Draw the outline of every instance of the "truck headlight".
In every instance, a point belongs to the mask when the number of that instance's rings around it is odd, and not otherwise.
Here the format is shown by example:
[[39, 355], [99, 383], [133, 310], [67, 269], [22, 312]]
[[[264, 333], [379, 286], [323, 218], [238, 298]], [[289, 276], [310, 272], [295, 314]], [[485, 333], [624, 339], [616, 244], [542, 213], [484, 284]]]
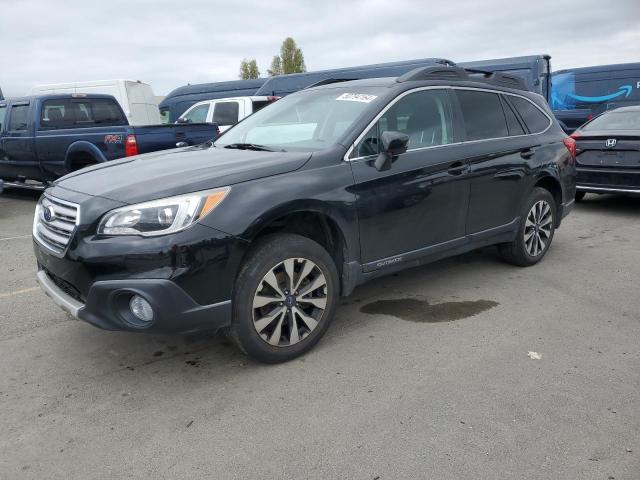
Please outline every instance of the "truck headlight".
[[230, 191], [230, 187], [222, 187], [217, 189], [165, 198], [115, 209], [107, 213], [100, 222], [98, 229], [98, 234], [109, 235], [130, 235], [153, 236], [162, 235], [176, 232], [186, 228], [215, 209], [223, 200]]

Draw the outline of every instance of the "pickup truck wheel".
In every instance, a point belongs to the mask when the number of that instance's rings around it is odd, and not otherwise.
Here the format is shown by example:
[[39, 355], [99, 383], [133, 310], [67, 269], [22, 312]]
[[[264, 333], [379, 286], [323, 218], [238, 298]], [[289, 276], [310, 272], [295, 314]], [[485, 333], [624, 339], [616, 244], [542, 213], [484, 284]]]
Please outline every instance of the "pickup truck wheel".
[[259, 242], [248, 255], [237, 277], [233, 297], [233, 317], [229, 332], [229, 336], [243, 352], [255, 359], [267, 363], [278, 363], [290, 360], [306, 352], [316, 344], [328, 328], [334, 315], [338, 299], [338, 273], [333, 259], [321, 245], [305, 237], [292, 234], [277, 234], [266, 237]]
[[553, 195], [546, 189], [536, 187], [530, 195], [523, 211], [516, 239], [512, 242], [504, 244], [498, 246], [500, 254], [507, 262], [520, 266], [530, 266], [536, 264], [544, 257], [550, 246], [555, 232], [557, 207]]

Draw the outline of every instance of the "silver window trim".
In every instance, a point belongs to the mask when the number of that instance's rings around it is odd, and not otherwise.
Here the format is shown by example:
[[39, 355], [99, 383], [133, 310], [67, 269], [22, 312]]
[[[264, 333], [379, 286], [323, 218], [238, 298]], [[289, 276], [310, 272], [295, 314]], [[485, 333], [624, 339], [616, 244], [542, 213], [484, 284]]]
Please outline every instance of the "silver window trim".
[[416, 92], [428, 90], [466, 90], [486, 92], [507, 95], [524, 99], [533, 105], [548, 119], [549, 123], [545, 129], [539, 132], [502, 137], [495, 137], [484, 139], [463, 141], [424, 147], [408, 150], [408, 152], [419, 151], [429, 149], [446, 147], [456, 145], [484, 142], [505, 139], [524, 137], [544, 134], [550, 129], [553, 124], [552, 118], [541, 108], [526, 96], [504, 91], [477, 87], [451, 86], [426, 86], [408, 90], [399, 95], [386, 105], [366, 127], [351, 145], [342, 159], [347, 162], [373, 157], [373, 155], [349, 158], [355, 147], [362, 140], [366, 134], [391, 107], [397, 102], [406, 96]]

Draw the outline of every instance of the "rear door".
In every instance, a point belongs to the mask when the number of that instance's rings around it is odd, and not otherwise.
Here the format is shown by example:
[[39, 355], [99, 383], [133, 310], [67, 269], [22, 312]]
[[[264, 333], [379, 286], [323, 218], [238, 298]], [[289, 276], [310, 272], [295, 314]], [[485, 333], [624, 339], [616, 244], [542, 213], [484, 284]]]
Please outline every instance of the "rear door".
[[466, 159], [469, 163], [472, 176], [466, 234], [491, 235], [501, 232], [493, 229], [502, 227], [508, 230], [519, 215], [520, 201], [529, 164], [536, 148], [526, 134], [525, 127], [506, 98], [499, 92], [471, 89], [454, 89], [464, 124], [464, 134], [466, 150]]

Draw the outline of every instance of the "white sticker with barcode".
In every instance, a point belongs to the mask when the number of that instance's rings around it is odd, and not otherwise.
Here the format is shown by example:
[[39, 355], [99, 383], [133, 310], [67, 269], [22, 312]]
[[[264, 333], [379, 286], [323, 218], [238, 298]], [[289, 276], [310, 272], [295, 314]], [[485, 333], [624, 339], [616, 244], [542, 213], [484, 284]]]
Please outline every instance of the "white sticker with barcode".
[[377, 97], [376, 95], [365, 94], [349, 93], [345, 93], [336, 98], [336, 100], [345, 101], [353, 101], [358, 102], [369, 103]]

